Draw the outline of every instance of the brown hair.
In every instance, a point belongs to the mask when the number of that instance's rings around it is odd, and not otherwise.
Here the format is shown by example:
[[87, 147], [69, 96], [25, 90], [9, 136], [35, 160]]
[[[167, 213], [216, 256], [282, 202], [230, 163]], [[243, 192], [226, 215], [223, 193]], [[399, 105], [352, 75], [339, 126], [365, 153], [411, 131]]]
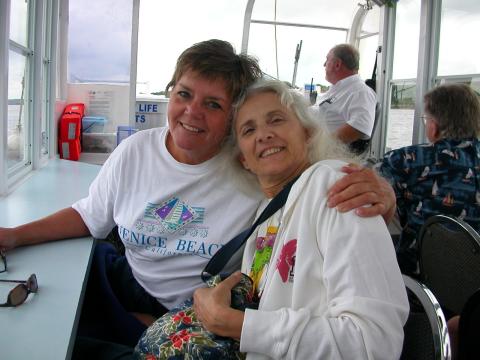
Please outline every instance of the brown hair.
[[360, 56], [358, 50], [353, 46], [349, 44], [339, 44], [332, 48], [332, 54], [337, 58], [342, 61], [346, 68], [352, 71], [359, 71], [359, 64]]
[[177, 61], [175, 71], [170, 82], [167, 84], [166, 91], [170, 90], [187, 71], [191, 71], [195, 72], [209, 80], [215, 80], [220, 79], [225, 81], [227, 93], [231, 96], [234, 102], [239, 97], [246, 87], [262, 76], [262, 73], [256, 59], [245, 54], [236, 54], [232, 45], [228, 42], [216, 39], [206, 40], [193, 45], [182, 52]]
[[424, 101], [425, 111], [434, 118], [439, 128], [441, 138], [447, 138], [457, 140], [474, 137], [478, 137], [480, 130], [480, 103], [478, 97], [469, 85], [461, 84], [450, 84], [439, 86], [431, 90], [424, 95]]

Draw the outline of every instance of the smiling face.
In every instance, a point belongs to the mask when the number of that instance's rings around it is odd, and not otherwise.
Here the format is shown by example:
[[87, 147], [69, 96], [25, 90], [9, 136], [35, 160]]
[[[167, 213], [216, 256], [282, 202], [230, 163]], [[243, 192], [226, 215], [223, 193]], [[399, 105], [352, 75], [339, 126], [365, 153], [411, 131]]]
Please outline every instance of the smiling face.
[[231, 96], [227, 92], [224, 80], [209, 80], [191, 71], [186, 71], [172, 89], [168, 109], [169, 134], [167, 138], [167, 149], [177, 161], [188, 164], [198, 164], [215, 156], [221, 149], [222, 143], [227, 134], [232, 102]]
[[279, 97], [274, 92], [265, 92], [252, 95], [241, 107], [236, 117], [235, 130], [238, 146], [241, 152], [240, 160], [245, 168], [256, 174], [263, 189], [285, 183], [293, 177], [301, 173], [308, 163], [307, 144], [308, 137], [307, 130], [303, 127], [294, 113], [280, 103]]

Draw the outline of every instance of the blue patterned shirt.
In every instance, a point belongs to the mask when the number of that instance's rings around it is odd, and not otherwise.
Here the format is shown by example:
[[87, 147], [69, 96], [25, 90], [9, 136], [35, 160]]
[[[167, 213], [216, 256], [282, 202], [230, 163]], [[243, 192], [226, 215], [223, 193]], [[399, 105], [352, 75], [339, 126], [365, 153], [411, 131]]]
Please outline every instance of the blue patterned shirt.
[[480, 230], [480, 170], [479, 166], [480, 152], [480, 142], [476, 139], [467, 139], [460, 141], [443, 139], [432, 144], [420, 144], [393, 150], [385, 154], [380, 170], [381, 174], [390, 181], [395, 191], [397, 200], [397, 209], [402, 227], [402, 231], [399, 242], [396, 246], [397, 256], [402, 272], [412, 274], [416, 272], [417, 264], [417, 250], [416, 237], [426, 219], [433, 215], [442, 214], [455, 216], [467, 222], [478, 231]]

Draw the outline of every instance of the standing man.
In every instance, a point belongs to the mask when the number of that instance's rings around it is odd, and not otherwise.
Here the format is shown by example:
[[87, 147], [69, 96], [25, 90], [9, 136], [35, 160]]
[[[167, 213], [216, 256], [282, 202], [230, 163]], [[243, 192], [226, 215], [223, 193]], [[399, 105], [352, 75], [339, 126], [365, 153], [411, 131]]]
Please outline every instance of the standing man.
[[340, 44], [331, 49], [328, 54], [324, 63], [326, 80], [332, 84], [328, 91], [320, 98], [318, 109], [318, 117], [326, 122], [327, 129], [345, 143], [348, 144], [360, 139], [369, 139], [371, 135], [374, 123], [376, 100], [375, 92], [365, 84], [358, 74], [359, 64], [359, 53], [357, 49], [348, 44]]

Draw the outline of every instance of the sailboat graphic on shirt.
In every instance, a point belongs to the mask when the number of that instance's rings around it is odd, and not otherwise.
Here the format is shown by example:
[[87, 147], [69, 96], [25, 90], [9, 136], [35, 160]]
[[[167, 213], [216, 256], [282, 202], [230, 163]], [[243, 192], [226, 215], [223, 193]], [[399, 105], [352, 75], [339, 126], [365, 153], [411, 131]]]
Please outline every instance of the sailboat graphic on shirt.
[[192, 208], [182, 201], [176, 197], [173, 197], [165, 202], [158, 208], [154, 212], [155, 217], [159, 220], [167, 231], [172, 233], [194, 220], [199, 216], [196, 213]]

